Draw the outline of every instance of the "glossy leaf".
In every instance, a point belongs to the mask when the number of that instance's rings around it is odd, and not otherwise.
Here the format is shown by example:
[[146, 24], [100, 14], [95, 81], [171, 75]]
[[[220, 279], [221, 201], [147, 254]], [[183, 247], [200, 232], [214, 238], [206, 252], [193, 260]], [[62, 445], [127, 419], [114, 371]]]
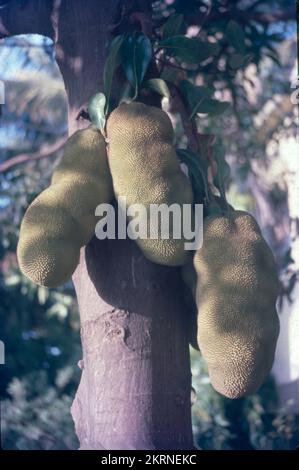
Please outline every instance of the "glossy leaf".
[[162, 35], [164, 39], [178, 35], [182, 33], [183, 31], [183, 24], [184, 16], [181, 14], [172, 14], [167, 20], [162, 29]]
[[111, 43], [108, 55], [105, 63], [103, 75], [104, 87], [104, 92], [106, 96], [107, 101], [106, 102], [106, 107], [105, 111], [107, 112], [109, 107], [109, 103], [111, 92], [113, 77], [116, 70], [120, 64], [121, 58], [120, 50], [124, 40], [124, 35], [120, 35], [115, 37]]
[[166, 52], [174, 56], [179, 60], [188, 64], [194, 64], [199, 63], [205, 60], [218, 53], [219, 47], [217, 43], [212, 43], [208, 41], [203, 41], [198, 38], [189, 38], [182, 35], [171, 37], [161, 41], [158, 46], [166, 50]]
[[151, 43], [148, 37], [141, 33], [137, 32], [127, 35], [121, 47], [121, 62], [127, 78], [131, 85], [133, 86], [135, 94], [134, 98], [136, 98], [138, 93], [138, 89], [143, 80], [150, 62], [153, 54]]
[[105, 116], [106, 100], [106, 96], [102, 93], [98, 93], [93, 96], [90, 99], [88, 103], [88, 111], [91, 121], [98, 129], [103, 130], [105, 127], [106, 120]]
[[169, 98], [170, 96], [170, 92], [168, 87], [165, 81], [161, 79], [157, 78], [155, 79], [151, 79], [146, 81], [144, 84], [145, 87], [150, 89], [154, 91], [164, 97]]

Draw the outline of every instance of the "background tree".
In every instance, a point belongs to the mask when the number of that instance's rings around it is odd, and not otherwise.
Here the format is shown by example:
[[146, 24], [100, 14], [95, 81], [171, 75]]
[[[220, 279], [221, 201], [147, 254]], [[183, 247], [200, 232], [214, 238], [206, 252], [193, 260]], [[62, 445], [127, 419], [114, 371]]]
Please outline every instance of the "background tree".
[[[150, 67], [145, 80], [159, 76], [165, 80], [171, 93], [170, 107], [180, 146], [184, 145], [187, 136], [193, 150], [205, 140], [204, 135], [211, 132], [222, 137], [221, 144], [226, 148], [233, 173], [231, 186], [246, 192], [246, 184], [260, 192], [255, 161], [260, 163], [267, 137], [260, 136], [260, 141], [253, 145], [258, 129], [254, 121], [268, 96], [264, 96], [256, 103], [250, 103], [250, 83], [273, 66], [264, 64], [266, 52], [280, 71], [279, 58], [276, 45], [287, 39], [292, 30], [286, 21], [294, 18], [293, 3], [277, 2], [269, 7], [266, 2], [213, 2], [211, 7], [205, 2], [155, 2], [153, 16], [149, 10], [149, 2], [119, 2], [94, 2], [53, 2], [15, 1], [4, 3], [0, 14], [2, 35], [37, 32], [54, 39], [57, 59], [68, 94], [70, 132], [89, 123], [86, 114], [87, 101], [92, 94], [103, 90], [103, 70], [108, 43], [117, 35], [136, 31], [147, 34], [153, 43], [156, 57], [155, 66]], [[183, 332], [186, 325], [182, 287], [179, 271], [153, 265], [142, 258], [134, 244], [113, 241], [102, 244], [94, 239], [85, 252], [88, 273], [83, 262], [76, 274], [75, 283], [88, 283], [78, 293], [81, 315], [84, 362], [84, 370], [73, 413], [78, 416], [88, 400], [94, 415], [81, 420], [86, 426], [77, 429], [82, 447], [119, 446], [188, 448], [191, 444], [190, 419], [190, 379], [186, 336]], [[63, 117], [60, 126], [52, 110], [51, 115], [54, 131], [39, 135], [35, 124], [34, 136], [27, 134], [28, 140], [34, 137], [33, 155], [18, 145], [3, 157], [2, 169], [5, 173], [3, 196], [8, 197], [4, 217], [14, 214], [15, 224], [6, 229], [6, 266], [9, 251], [14, 252], [16, 240], [15, 226], [27, 202], [26, 190], [30, 199], [46, 184], [46, 180], [38, 181], [41, 173], [49, 178], [51, 170], [47, 156], [61, 146], [60, 138], [65, 136]], [[17, 278], [4, 287], [5, 292], [10, 291], [12, 307], [17, 296], [21, 295], [23, 305], [14, 309], [28, 320], [28, 309], [34, 305], [35, 317], [27, 331], [40, 334], [39, 322], [45, 337], [51, 331], [56, 344], [62, 329], [43, 322], [39, 314], [42, 309], [68, 308], [73, 302], [69, 294], [70, 286], [55, 292], [33, 287], [17, 274]], [[227, 445], [249, 446], [248, 429], [243, 430], [243, 442], [236, 443], [232, 436], [240, 426], [233, 405], [224, 403], [226, 417], [233, 427], [220, 425], [215, 419], [222, 415], [223, 403], [216, 395], [212, 399], [213, 428], [221, 427]], [[211, 55], [190, 57], [190, 47], [183, 48], [183, 56], [176, 53], [173, 38], [181, 45], [185, 34], [204, 42], [207, 51], [210, 44], [218, 44]], [[132, 349], [148, 351], [145, 357], [137, 357], [142, 372], [136, 379], [146, 392], [144, 400], [127, 392], [126, 385], [136, 367], [136, 357], [132, 357]], [[63, 92], [52, 88], [52, 101], [47, 86], [47, 110], [52, 102], [57, 113], [65, 112]], [[118, 71], [112, 96], [117, 101], [119, 85], [127, 85], [125, 74]], [[287, 84], [278, 80], [273, 83], [279, 96], [288, 93]], [[30, 122], [34, 120], [34, 101], [28, 98], [24, 109], [33, 109], [28, 125], [22, 127], [30, 132]], [[110, 364], [115, 374], [111, 379], [101, 375], [103, 363]], [[111, 436], [106, 428], [115, 418], [123, 425]], [[139, 99], [157, 102], [157, 96], [141, 89]], [[201, 111], [197, 124], [199, 139], [194, 124], [190, 125], [189, 116], [194, 111]], [[125, 350], [115, 334], [120, 328], [126, 331]], [[51, 56], [49, 41], [44, 40], [43, 49], [42, 61]], [[276, 243], [276, 237], [271, 235], [273, 220], [265, 224], [270, 242]], [[86, 377], [91, 377], [95, 372], [99, 373], [93, 386], [84, 387]], [[4, 42], [6, 49], [19, 46], [12, 37]], [[246, 403], [241, 399], [234, 407], [246, 414]], [[22, 322], [10, 315], [8, 319], [22, 331]], [[135, 427], [127, 428], [127, 416], [135, 417]], [[233, 106], [220, 117], [226, 106], [222, 101], [230, 101]], [[66, 329], [72, 328], [68, 314], [63, 321]], [[36, 151], [44, 139], [50, 148]], [[105, 422], [98, 419], [103, 408], [107, 413]], [[70, 353], [73, 347], [66, 348], [62, 336], [61, 349]], [[201, 441], [208, 442], [203, 427], [200, 432]], [[118, 371], [120, 356], [127, 367]], [[40, 109], [46, 109], [41, 103], [35, 109], [41, 119]], [[43, 344], [37, 357], [43, 358], [45, 348]], [[15, 385], [9, 389], [12, 396], [19, 387]], [[18, 165], [29, 160], [25, 171]], [[28, 168], [36, 169], [36, 175], [28, 174]], [[292, 116], [293, 106], [283, 112]], [[4, 125], [8, 126], [8, 115], [3, 115]], [[149, 337], [142, 337], [141, 331], [149, 331]], [[58, 72], [50, 67], [58, 83]], [[261, 211], [265, 217], [273, 208]], [[168, 46], [158, 47], [162, 42], [168, 40]], [[42, 94], [35, 92], [36, 104]], [[15, 112], [24, 117], [23, 111], [15, 108]], [[283, 121], [278, 114], [277, 128]], [[281, 261], [286, 253], [281, 248]], [[269, 199], [268, 191], [263, 190], [265, 197]], [[246, 36], [240, 33], [239, 23]], [[269, 96], [274, 90], [269, 85]], [[52, 128], [47, 121], [47, 131]], [[172, 336], [167, 333], [170, 325]], [[237, 20], [237, 26], [229, 20]], [[212, 116], [216, 109], [218, 117]], [[6, 332], [9, 325], [5, 319]], [[109, 341], [97, 339], [108, 337]]]

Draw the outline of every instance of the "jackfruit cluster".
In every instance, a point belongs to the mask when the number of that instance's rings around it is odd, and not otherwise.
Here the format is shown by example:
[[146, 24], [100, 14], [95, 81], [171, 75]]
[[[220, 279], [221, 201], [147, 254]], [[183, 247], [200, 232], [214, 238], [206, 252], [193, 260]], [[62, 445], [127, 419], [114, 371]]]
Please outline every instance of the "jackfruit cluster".
[[35, 199], [26, 211], [21, 226], [17, 254], [19, 265], [22, 272], [35, 283], [41, 285], [49, 287], [56, 287], [67, 281], [74, 272], [79, 261], [80, 248], [88, 243], [94, 233], [96, 222], [95, 209], [98, 204], [108, 202], [112, 199], [113, 193], [112, 183], [107, 160], [105, 142], [101, 134], [93, 125], [86, 129], [78, 131], [70, 137], [65, 146], [64, 154], [53, 174], [50, 186]]
[[273, 255], [265, 240], [255, 219], [248, 213], [241, 211], [229, 211], [227, 215], [209, 216], [204, 220], [203, 246], [195, 254], [193, 261], [194, 272], [190, 267], [184, 269], [184, 278], [193, 292], [197, 306], [197, 340], [199, 348], [207, 364], [211, 383], [218, 392], [230, 398], [236, 398], [256, 391], [265, 379], [272, 367], [279, 330], [279, 323], [276, 307], [279, 284]]
[[[140, 232], [143, 228], [149, 236], [150, 220], [150, 204], [167, 204], [168, 207], [175, 203], [179, 205], [181, 210], [183, 204], [193, 204], [193, 195], [191, 185], [188, 179], [181, 170], [173, 144], [173, 130], [171, 122], [166, 113], [159, 109], [135, 102], [129, 104], [123, 103], [111, 113], [107, 125], [107, 133], [109, 145], [108, 159], [113, 182], [115, 197], [125, 196], [127, 207], [134, 204], [142, 204], [146, 209], [146, 216], [140, 218]], [[183, 236], [179, 239], [174, 238], [173, 224], [170, 223], [169, 239], [162, 238], [162, 228], [160, 222], [156, 226], [150, 228], [155, 231], [157, 238], [137, 238], [136, 242], [145, 256], [150, 260], [159, 264], [174, 266], [183, 265], [188, 259], [188, 252], [184, 248], [185, 240]]]

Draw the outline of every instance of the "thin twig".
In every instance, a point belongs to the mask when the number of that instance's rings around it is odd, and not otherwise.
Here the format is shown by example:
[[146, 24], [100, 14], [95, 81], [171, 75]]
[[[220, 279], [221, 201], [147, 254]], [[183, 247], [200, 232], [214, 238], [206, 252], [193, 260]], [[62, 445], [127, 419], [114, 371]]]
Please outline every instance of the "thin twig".
[[45, 146], [41, 151], [30, 154], [26, 153], [20, 154], [14, 157], [7, 160], [0, 164], [0, 174], [12, 169], [15, 166], [19, 164], [24, 164], [33, 161], [39, 160], [45, 158], [54, 156], [58, 151], [62, 149], [64, 145], [66, 140], [65, 138], [60, 138], [62, 139], [57, 140], [54, 144]]
[[199, 26], [199, 30], [197, 34], [197, 36], [199, 36], [202, 30], [204, 25], [208, 19], [212, 9], [212, 0], [209, 6], [208, 5], [207, 10], [204, 15], [205, 15], [202, 21], [201, 20], [201, 24], [197, 25]]

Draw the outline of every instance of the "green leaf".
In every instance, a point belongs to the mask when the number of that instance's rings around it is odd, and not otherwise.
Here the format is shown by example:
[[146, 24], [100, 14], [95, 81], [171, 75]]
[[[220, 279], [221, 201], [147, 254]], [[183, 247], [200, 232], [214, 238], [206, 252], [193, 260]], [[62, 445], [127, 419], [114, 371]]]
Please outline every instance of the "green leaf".
[[105, 127], [106, 119], [105, 117], [106, 99], [105, 95], [102, 93], [98, 93], [93, 96], [90, 99], [88, 103], [88, 111], [91, 121], [96, 127], [102, 131]]
[[217, 164], [217, 174], [214, 179], [214, 184], [218, 189], [222, 198], [226, 201], [225, 188], [225, 187], [230, 175], [230, 167], [226, 161], [224, 152], [223, 147], [219, 144], [215, 146], [214, 152], [215, 160]]
[[183, 31], [183, 24], [184, 16], [181, 14], [172, 14], [167, 20], [162, 29], [162, 35], [164, 39], [178, 35], [182, 33]]
[[180, 89], [188, 104], [191, 111], [190, 119], [192, 119], [197, 113], [206, 114], [213, 116], [223, 113], [231, 104], [228, 102], [221, 102], [210, 97], [214, 94], [214, 90], [210, 88], [203, 86], [196, 86], [191, 83], [187, 80], [183, 80], [180, 84]]
[[145, 87], [150, 89], [154, 91], [164, 97], [169, 98], [170, 96], [170, 92], [168, 87], [165, 81], [159, 78], [155, 78], [157, 79], [151, 79], [146, 81], [144, 84]]
[[208, 201], [210, 197], [210, 191], [208, 181], [208, 162], [199, 155], [192, 151], [187, 149], [177, 149], [177, 153], [181, 162], [186, 164], [193, 178], [191, 179], [194, 192], [201, 200], [203, 194]]
[[210, 99], [208, 103], [207, 101], [203, 107], [202, 107], [200, 112], [204, 114], [209, 114], [209, 116], [214, 116], [219, 115], [223, 113], [230, 107], [231, 103], [229, 102], [223, 101], [219, 101], [215, 99]]
[[124, 40], [124, 35], [120, 35], [115, 37], [111, 43], [108, 55], [105, 63], [103, 75], [104, 88], [104, 92], [107, 98], [106, 107], [105, 111], [108, 112], [110, 98], [113, 78], [115, 71], [121, 63], [121, 57], [120, 50]]
[[165, 39], [159, 42], [159, 47], [163, 48], [169, 53], [181, 61], [190, 64], [194, 64], [199, 63], [205, 60], [218, 53], [219, 47], [217, 43], [212, 43], [208, 41], [203, 41], [198, 38], [189, 38], [183, 35], [180, 35]]
[[214, 92], [214, 90], [204, 86], [196, 86], [187, 80], [182, 80], [180, 83], [180, 89], [187, 102], [189, 107], [191, 111], [191, 118], [197, 113], [206, 100], [210, 99]]
[[133, 86], [135, 94], [134, 98], [137, 97], [139, 87], [142, 82], [152, 57], [153, 53], [151, 43], [148, 37], [142, 33], [136, 32], [126, 36], [121, 48], [121, 62], [127, 78], [131, 85]]
[[244, 54], [246, 50], [245, 37], [244, 31], [243, 30], [239, 24], [235, 21], [231, 19], [227, 25], [225, 32], [225, 35], [229, 43], [235, 48], [238, 53]]
[[204, 97], [206, 98], [210, 98], [213, 94], [214, 93], [214, 89], [206, 87], [207, 86], [199, 86], [193, 85], [190, 81], [186, 80], [182, 80], [180, 83], [180, 89], [184, 95], [188, 102], [188, 103], [192, 109], [197, 103], [200, 100]]

